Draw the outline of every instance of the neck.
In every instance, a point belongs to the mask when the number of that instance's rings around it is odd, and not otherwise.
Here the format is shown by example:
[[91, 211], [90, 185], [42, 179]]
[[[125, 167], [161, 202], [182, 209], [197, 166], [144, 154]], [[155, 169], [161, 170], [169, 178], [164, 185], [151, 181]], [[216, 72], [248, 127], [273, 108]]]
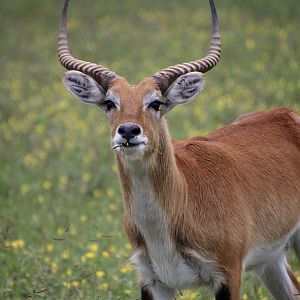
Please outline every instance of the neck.
[[[126, 211], [130, 214], [134, 194], [142, 192], [137, 190], [136, 182], [143, 182], [144, 184], [149, 186], [149, 191], [154, 194], [155, 199], [168, 216], [174, 215], [175, 211], [173, 207], [177, 205], [177, 212], [180, 199], [185, 199], [183, 198], [185, 187], [182, 178], [177, 166], [172, 143], [165, 120], [161, 120], [162, 124], [160, 128], [158, 145], [154, 151], [152, 148], [152, 153], [139, 160], [128, 160], [125, 158], [117, 156], [118, 163], [121, 182], [123, 190]], [[151, 195], [143, 195], [146, 197]]]

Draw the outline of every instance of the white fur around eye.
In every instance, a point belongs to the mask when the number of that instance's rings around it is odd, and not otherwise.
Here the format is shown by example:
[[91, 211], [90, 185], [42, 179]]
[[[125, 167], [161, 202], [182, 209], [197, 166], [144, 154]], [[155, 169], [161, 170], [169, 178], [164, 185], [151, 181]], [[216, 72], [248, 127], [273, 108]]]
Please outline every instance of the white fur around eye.
[[205, 80], [203, 74], [199, 72], [192, 72], [181, 76], [169, 87], [170, 88], [166, 91], [165, 96], [170, 103], [172, 107], [178, 104], [188, 103], [194, 99], [203, 89], [205, 84]]
[[73, 70], [65, 73], [63, 81], [65, 86], [70, 93], [82, 101], [86, 103], [95, 104], [99, 104], [102, 102], [105, 95], [105, 92], [99, 83], [97, 83], [94, 79], [87, 75], [78, 71], [73, 71]]

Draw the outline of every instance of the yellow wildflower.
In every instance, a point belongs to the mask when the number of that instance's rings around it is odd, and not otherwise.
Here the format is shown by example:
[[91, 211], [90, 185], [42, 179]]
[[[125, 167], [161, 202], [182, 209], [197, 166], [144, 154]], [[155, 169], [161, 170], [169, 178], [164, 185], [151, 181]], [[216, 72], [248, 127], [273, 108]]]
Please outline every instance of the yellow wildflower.
[[125, 292], [124, 293], [128, 296], [132, 295], [131, 294], [131, 291], [128, 289], [127, 289], [123, 291]]
[[76, 235], [77, 234], [77, 230], [76, 227], [72, 226], [70, 229], [70, 234], [72, 235]]
[[11, 244], [12, 248], [16, 249], [20, 249], [24, 247], [25, 243], [24, 240], [20, 239], [16, 240], [15, 240], [11, 242]]
[[79, 281], [72, 281], [71, 284], [71, 286], [75, 288], [79, 286]]
[[115, 195], [115, 193], [113, 189], [112, 188], [108, 188], [107, 191], [107, 195], [109, 198], [113, 198]]
[[67, 277], [68, 276], [71, 276], [72, 274], [72, 270], [68, 268], [66, 272]]
[[39, 152], [37, 153], [40, 160], [42, 161], [46, 159], [48, 155], [46, 151], [40, 150], [41, 151], [37, 151]]
[[127, 250], [131, 250], [131, 246], [128, 242], [127, 244], [126, 242], [125, 247]]
[[94, 252], [87, 252], [87, 254], [86, 252], [84, 256], [88, 259], [92, 259], [96, 257], [94, 256], [96, 256]]
[[85, 214], [81, 214], [83, 215], [80, 215], [80, 219], [82, 222], [86, 222], [88, 218], [87, 217]]
[[56, 262], [52, 262], [51, 265], [51, 271], [52, 273], [56, 273], [57, 271], [57, 266]]
[[109, 208], [114, 211], [118, 208], [117, 207], [116, 203], [113, 202], [109, 204]]
[[64, 249], [61, 255], [61, 258], [66, 259], [68, 259], [70, 256], [69, 250], [65, 249], [65, 251]]
[[48, 139], [44, 141], [44, 147], [49, 150], [50, 149], [52, 145], [51, 146], [51, 141]]
[[117, 165], [115, 164], [113, 164], [112, 169], [113, 172], [117, 172]]
[[65, 190], [66, 187], [68, 183], [68, 177], [66, 176], [61, 176], [59, 179], [59, 185], [60, 189]]
[[45, 131], [45, 125], [43, 124], [38, 124], [35, 128], [36, 133], [40, 135], [44, 133]]
[[88, 173], [86, 173], [81, 176], [82, 181], [86, 183], [90, 181], [91, 175]]
[[49, 180], [45, 180], [42, 185], [45, 190], [49, 190], [52, 186], [52, 184]]
[[105, 272], [101, 271], [96, 271], [96, 276], [97, 278], [101, 278], [105, 276]]
[[45, 263], [48, 264], [50, 263], [50, 258], [49, 257], [45, 257], [44, 260]]
[[57, 234], [60, 236], [61, 236], [65, 233], [65, 229], [61, 227], [60, 226], [57, 230]]
[[26, 154], [24, 158], [24, 162], [25, 166], [33, 167], [37, 165], [38, 161], [31, 153], [27, 154]]
[[101, 190], [97, 189], [96, 188], [93, 192], [93, 197], [96, 198], [100, 198], [102, 193], [101, 194]]
[[113, 216], [111, 214], [107, 214], [106, 217], [106, 218], [108, 221], [112, 221], [113, 220]]
[[39, 195], [38, 198], [39, 203], [41, 203], [41, 204], [45, 202], [45, 196], [43, 195]]
[[108, 283], [104, 283], [100, 285], [100, 288], [104, 290], [107, 290], [109, 286], [108, 287]]
[[116, 253], [117, 249], [116, 250], [116, 246], [112, 245], [109, 249], [110, 252], [112, 253]]
[[11, 242], [7, 240], [5, 240], [4, 243], [3, 243], [5, 247], [11, 247]]
[[104, 258], [109, 258], [110, 257], [110, 253], [108, 251], [104, 251], [103, 250], [102, 255]]
[[50, 243], [46, 245], [46, 248], [47, 252], [51, 253], [52, 252], [54, 247], [52, 243]]
[[127, 273], [131, 271], [132, 270], [132, 266], [128, 264], [128, 265], [123, 266], [120, 270], [121, 273]]
[[94, 243], [93, 243], [89, 245], [89, 249], [93, 252], [97, 252], [98, 250], [98, 244]]
[[252, 39], [248, 38], [247, 40], [246, 38], [245, 45], [247, 49], [252, 50], [255, 48], [255, 41]]
[[27, 194], [29, 190], [29, 186], [26, 184], [22, 184], [21, 187], [21, 193], [23, 196]]

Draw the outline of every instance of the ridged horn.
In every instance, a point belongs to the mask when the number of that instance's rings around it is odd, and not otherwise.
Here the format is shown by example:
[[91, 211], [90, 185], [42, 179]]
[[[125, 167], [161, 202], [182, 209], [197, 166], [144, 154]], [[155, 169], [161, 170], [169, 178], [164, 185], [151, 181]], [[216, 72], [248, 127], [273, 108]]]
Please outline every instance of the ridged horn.
[[103, 88], [107, 89], [110, 81], [118, 76], [109, 69], [97, 64], [77, 59], [72, 56], [69, 49], [67, 37], [67, 12], [69, 0], [65, 0], [62, 12], [61, 19], [59, 35], [58, 40], [58, 55], [60, 62], [66, 69], [71, 70], [76, 70], [90, 76], [100, 83]]
[[221, 52], [221, 46], [219, 28], [217, 13], [214, 2], [214, 0], [209, 0], [211, 10], [212, 22], [212, 36], [211, 45], [207, 54], [204, 58], [196, 60], [186, 63], [178, 64], [164, 69], [151, 76], [158, 82], [160, 88], [163, 92], [180, 76], [186, 74], [190, 72], [200, 72], [204, 73], [210, 70], [215, 67], [218, 62], [220, 58]]

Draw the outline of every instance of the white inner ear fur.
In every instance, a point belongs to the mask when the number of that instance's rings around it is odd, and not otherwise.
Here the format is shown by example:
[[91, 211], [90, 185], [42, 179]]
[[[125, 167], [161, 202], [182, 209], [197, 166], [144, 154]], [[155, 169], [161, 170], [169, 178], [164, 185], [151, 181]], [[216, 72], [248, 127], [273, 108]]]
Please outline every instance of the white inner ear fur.
[[94, 80], [94, 79], [87, 75], [81, 72], [72, 70], [65, 73], [63, 81], [65, 86], [70, 93], [82, 101], [86, 103], [93, 104], [100, 104], [103, 100], [105, 96], [105, 92], [101, 85]]
[[172, 107], [176, 105], [190, 102], [203, 90], [205, 83], [204, 75], [199, 72], [192, 72], [181, 76], [169, 87], [164, 96], [167, 98], [167, 103]]

